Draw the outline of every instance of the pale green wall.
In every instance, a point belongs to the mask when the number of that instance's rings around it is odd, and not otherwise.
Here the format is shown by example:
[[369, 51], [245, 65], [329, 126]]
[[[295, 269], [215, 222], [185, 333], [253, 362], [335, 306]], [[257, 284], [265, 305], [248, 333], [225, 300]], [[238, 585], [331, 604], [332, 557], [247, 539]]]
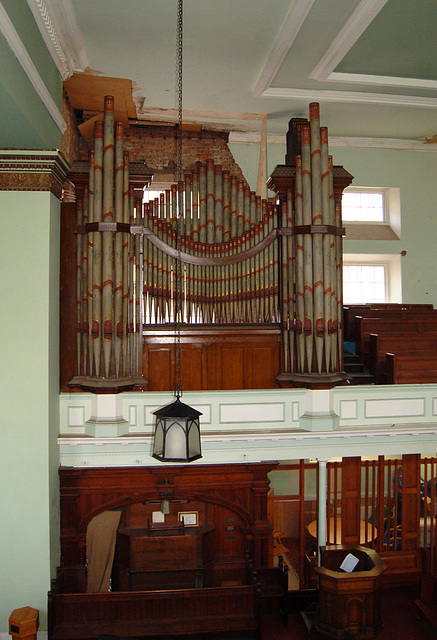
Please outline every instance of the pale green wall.
[[[59, 149], [61, 142], [61, 133], [9, 46], [5, 38], [0, 33], [0, 104], [1, 110], [0, 133], [0, 148], [45, 149]], [[50, 95], [61, 112], [62, 106], [62, 80], [56, 66], [45, 45], [26, 0], [1, 0], [7, 13]]]
[[41, 629], [46, 628], [47, 593], [50, 587], [50, 568], [59, 563], [58, 494], [57, 476], [58, 460], [56, 437], [59, 427], [58, 386], [59, 223], [59, 201], [48, 192], [0, 192], [0, 251], [3, 276], [0, 280], [0, 294], [3, 302], [0, 308], [0, 350], [2, 357], [0, 380], [3, 401], [0, 405], [2, 440], [0, 451], [1, 512], [0, 539], [0, 633], [8, 631], [8, 618], [13, 609], [28, 605], [40, 609]]
[[358, 186], [383, 186], [400, 188], [401, 213], [401, 241], [344, 241], [344, 251], [350, 253], [393, 253], [408, 252], [402, 259], [402, 298], [405, 303], [431, 303], [437, 308], [437, 256], [436, 252], [437, 234], [436, 214], [437, 208], [437, 154], [433, 152], [375, 150], [368, 149], [335, 149], [333, 155], [336, 164], [343, 165], [354, 177], [354, 184]]
[[[401, 241], [344, 241], [344, 251], [348, 253], [359, 253], [400, 254], [402, 250], [408, 252], [402, 259], [402, 301], [410, 303], [432, 303], [437, 309], [437, 222], [436, 218], [437, 206], [437, 153], [424, 151], [397, 151], [374, 149], [331, 148], [335, 165], [341, 165], [354, 176], [353, 184], [358, 186], [387, 187], [399, 187], [401, 206]], [[230, 148], [252, 189], [256, 189], [259, 153], [258, 144], [231, 144]], [[285, 164], [285, 148], [280, 145], [270, 145], [267, 152], [268, 164], [268, 176], [274, 169], [277, 164]]]

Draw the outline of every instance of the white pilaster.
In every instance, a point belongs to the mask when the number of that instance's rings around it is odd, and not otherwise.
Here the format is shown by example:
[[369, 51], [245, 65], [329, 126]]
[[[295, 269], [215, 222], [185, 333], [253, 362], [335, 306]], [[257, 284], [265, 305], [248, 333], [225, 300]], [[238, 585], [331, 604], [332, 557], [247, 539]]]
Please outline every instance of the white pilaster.
[[324, 389], [322, 390], [308, 390], [306, 394], [305, 407], [305, 413], [299, 419], [299, 424], [301, 428], [307, 431], [332, 431], [338, 429], [340, 420], [339, 416], [335, 412], [333, 408], [333, 396], [332, 389]]
[[112, 437], [121, 436], [127, 434], [129, 430], [128, 422], [123, 418], [123, 404], [121, 394], [94, 394], [92, 401], [92, 413], [91, 417], [85, 424], [85, 434], [94, 437]]

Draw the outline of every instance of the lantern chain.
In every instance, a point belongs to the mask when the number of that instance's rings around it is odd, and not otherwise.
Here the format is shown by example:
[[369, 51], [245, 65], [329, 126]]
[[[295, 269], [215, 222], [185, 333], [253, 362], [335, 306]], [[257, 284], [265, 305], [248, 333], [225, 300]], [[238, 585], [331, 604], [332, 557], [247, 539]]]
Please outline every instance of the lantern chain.
[[178, 0], [177, 15], [176, 67], [177, 122], [176, 127], [176, 148], [177, 156], [176, 160], [177, 196], [177, 223], [176, 235], [177, 249], [176, 272], [176, 292], [175, 311], [176, 333], [176, 383], [175, 394], [178, 399], [182, 395], [181, 380], [181, 340], [180, 323], [182, 320], [183, 311], [182, 296], [182, 269], [181, 254], [182, 246], [181, 219], [183, 215], [183, 190], [182, 175], [183, 171], [182, 160], [182, 111], [183, 93], [182, 80], [183, 58], [183, 0]]

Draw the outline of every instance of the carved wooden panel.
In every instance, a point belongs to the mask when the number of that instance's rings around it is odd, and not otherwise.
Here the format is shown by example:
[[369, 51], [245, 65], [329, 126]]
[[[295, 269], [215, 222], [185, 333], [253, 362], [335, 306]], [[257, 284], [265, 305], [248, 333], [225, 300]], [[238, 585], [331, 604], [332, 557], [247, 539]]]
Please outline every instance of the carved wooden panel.
[[342, 519], [342, 544], [355, 545], [360, 544], [360, 517], [361, 495], [361, 457], [342, 458], [342, 495], [341, 499]]
[[[75, 566], [79, 574], [85, 565], [86, 543], [86, 528], [89, 521], [100, 512], [123, 507], [120, 527], [135, 526], [145, 526], [153, 511], [160, 511], [160, 501], [165, 497], [169, 500], [170, 512], [165, 521], [177, 522], [180, 512], [198, 512], [198, 526], [212, 526], [211, 543], [214, 553], [213, 564], [217, 565], [217, 572], [221, 579], [231, 579], [234, 570], [244, 568], [244, 551], [248, 550], [256, 566], [268, 567], [268, 551], [272, 533], [272, 527], [267, 516], [267, 494], [269, 490], [268, 472], [275, 468], [276, 462], [255, 464], [172, 466], [133, 468], [98, 468], [92, 469], [60, 468], [61, 519], [61, 553], [63, 560], [62, 572], [74, 581], [74, 572], [68, 570]], [[210, 549], [207, 557], [212, 560]]]

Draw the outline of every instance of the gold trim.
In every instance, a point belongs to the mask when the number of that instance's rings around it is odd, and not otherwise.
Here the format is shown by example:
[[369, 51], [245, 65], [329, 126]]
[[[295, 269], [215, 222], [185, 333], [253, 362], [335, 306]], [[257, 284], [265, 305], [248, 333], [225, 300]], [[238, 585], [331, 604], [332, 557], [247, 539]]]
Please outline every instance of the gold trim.
[[0, 190], [19, 191], [49, 191], [60, 199], [62, 191], [62, 186], [68, 174], [69, 167], [62, 155], [58, 152], [15, 152], [1, 151], [0, 156]]

